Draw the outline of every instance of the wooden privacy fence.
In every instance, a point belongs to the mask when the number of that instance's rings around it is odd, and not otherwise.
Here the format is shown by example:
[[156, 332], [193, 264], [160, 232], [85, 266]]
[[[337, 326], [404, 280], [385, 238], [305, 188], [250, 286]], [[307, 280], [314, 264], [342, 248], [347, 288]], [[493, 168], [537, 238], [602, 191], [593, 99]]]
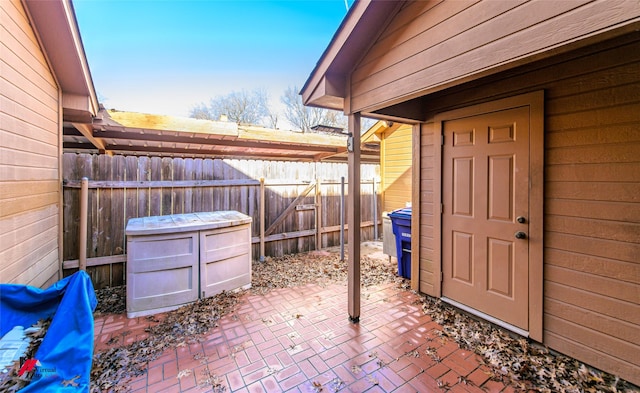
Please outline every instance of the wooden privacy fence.
[[[121, 156], [113, 156], [65, 153], [64, 158], [64, 257], [63, 268], [66, 276], [77, 269], [79, 256], [80, 184], [83, 177], [89, 178], [87, 217], [87, 269], [96, 288], [124, 284], [126, 253], [125, 227], [130, 218], [206, 211], [237, 210], [252, 217], [253, 256], [279, 256], [340, 245], [341, 178], [347, 175], [347, 163], [311, 163], [274, 161]], [[361, 182], [362, 240], [373, 239], [381, 223], [376, 180], [378, 165], [362, 165], [362, 179], [370, 179]]]

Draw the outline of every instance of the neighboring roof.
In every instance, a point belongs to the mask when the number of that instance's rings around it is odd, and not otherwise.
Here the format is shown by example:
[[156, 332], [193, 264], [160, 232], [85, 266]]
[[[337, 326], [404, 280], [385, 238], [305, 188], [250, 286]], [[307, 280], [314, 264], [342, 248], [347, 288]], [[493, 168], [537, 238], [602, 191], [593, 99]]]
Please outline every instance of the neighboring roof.
[[[244, 126], [231, 122], [217, 121], [109, 110], [102, 109], [91, 126], [84, 127], [78, 124], [68, 124], [64, 129], [63, 145], [65, 152], [73, 152], [190, 157], [230, 158], [243, 158], [310, 161], [345, 161], [347, 136], [277, 130], [254, 126]], [[379, 148], [375, 146], [364, 146], [362, 152], [363, 162], [379, 162]]]
[[345, 131], [343, 127], [337, 127], [325, 125], [318, 124], [318, 125], [313, 126], [312, 125], [311, 130], [322, 132], [332, 133], [336, 133], [340, 134], [344, 132]]
[[389, 131], [394, 131], [400, 127], [402, 123], [393, 122], [389, 121], [379, 120], [370, 128], [362, 135], [361, 140], [363, 144], [380, 143], [382, 139], [381, 137], [384, 132]]
[[57, 82], [62, 92], [63, 119], [67, 121], [90, 123], [92, 118], [99, 111], [98, 102], [72, 4], [70, 0], [22, 0], [36, 34]]

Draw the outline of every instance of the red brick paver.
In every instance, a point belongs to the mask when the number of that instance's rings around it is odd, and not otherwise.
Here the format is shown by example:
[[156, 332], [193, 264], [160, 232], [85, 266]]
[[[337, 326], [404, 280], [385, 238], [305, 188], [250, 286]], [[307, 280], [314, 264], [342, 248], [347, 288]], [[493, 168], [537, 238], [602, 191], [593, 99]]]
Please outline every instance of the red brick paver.
[[[360, 323], [354, 325], [347, 320], [347, 285], [332, 285], [324, 288], [316, 285], [274, 290], [263, 296], [246, 293], [236, 311], [221, 319], [218, 326], [208, 333], [201, 343], [165, 351], [160, 358], [150, 363], [146, 374], [128, 383], [134, 392], [193, 392], [212, 391], [212, 387], [206, 383], [207, 375], [214, 375], [227, 392], [407, 392], [458, 391], [463, 392], [502, 391], [506, 388], [502, 383], [491, 380], [487, 368], [480, 365], [478, 356], [469, 351], [460, 349], [456, 343], [437, 333], [443, 328], [423, 314], [418, 296], [411, 292], [397, 288], [394, 283], [363, 288]], [[126, 319], [126, 315], [102, 315], [95, 318], [95, 350], [101, 350], [142, 338], [148, 325], [157, 323], [151, 318]]]

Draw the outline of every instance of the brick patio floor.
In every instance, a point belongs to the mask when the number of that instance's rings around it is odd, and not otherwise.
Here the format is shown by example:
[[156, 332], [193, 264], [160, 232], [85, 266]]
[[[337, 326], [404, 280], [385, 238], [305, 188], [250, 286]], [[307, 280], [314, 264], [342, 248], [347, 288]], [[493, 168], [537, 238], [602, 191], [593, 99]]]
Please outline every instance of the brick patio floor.
[[[245, 294], [235, 312], [221, 319], [218, 327], [211, 330], [202, 342], [165, 351], [161, 357], [149, 364], [148, 373], [133, 380], [130, 386], [134, 392], [338, 392], [424, 392], [439, 391], [462, 392], [497, 392], [514, 390], [490, 379], [486, 368], [480, 364], [478, 355], [462, 349], [454, 342], [437, 334], [442, 327], [423, 314], [418, 296], [409, 291], [399, 289], [395, 283], [363, 288], [360, 324], [352, 324], [347, 319], [347, 285], [332, 285], [324, 288], [316, 285], [274, 290], [264, 295]], [[96, 350], [110, 347], [108, 343], [113, 337], [124, 343], [143, 338], [149, 322], [145, 317], [129, 319], [124, 315], [99, 315], [95, 320], [95, 340]], [[215, 390], [205, 382], [214, 374], [225, 390]]]

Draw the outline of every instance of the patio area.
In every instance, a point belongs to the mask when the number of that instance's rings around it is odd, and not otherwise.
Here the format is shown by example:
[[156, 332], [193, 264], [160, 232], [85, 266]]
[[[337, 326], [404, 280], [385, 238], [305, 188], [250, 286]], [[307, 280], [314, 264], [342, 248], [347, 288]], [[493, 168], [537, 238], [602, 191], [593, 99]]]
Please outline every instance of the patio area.
[[[452, 340], [441, 334], [442, 328], [423, 312], [419, 296], [397, 283], [388, 283], [363, 288], [360, 324], [349, 323], [347, 316], [347, 286], [339, 284], [323, 286], [313, 284], [296, 287], [272, 290], [263, 295], [244, 293], [234, 311], [219, 320], [219, 326], [207, 333], [200, 342], [167, 350], [157, 359], [148, 364], [148, 373], [136, 378], [128, 386], [134, 392], [321, 392], [419, 392], [440, 391], [463, 392], [497, 392], [514, 390], [490, 378], [491, 372], [481, 364], [479, 356], [467, 350], [463, 350]], [[146, 329], [163, 316], [127, 319], [125, 314], [112, 315], [106, 314], [95, 319], [95, 351], [108, 348], [115, 342], [128, 343], [144, 338]]]

